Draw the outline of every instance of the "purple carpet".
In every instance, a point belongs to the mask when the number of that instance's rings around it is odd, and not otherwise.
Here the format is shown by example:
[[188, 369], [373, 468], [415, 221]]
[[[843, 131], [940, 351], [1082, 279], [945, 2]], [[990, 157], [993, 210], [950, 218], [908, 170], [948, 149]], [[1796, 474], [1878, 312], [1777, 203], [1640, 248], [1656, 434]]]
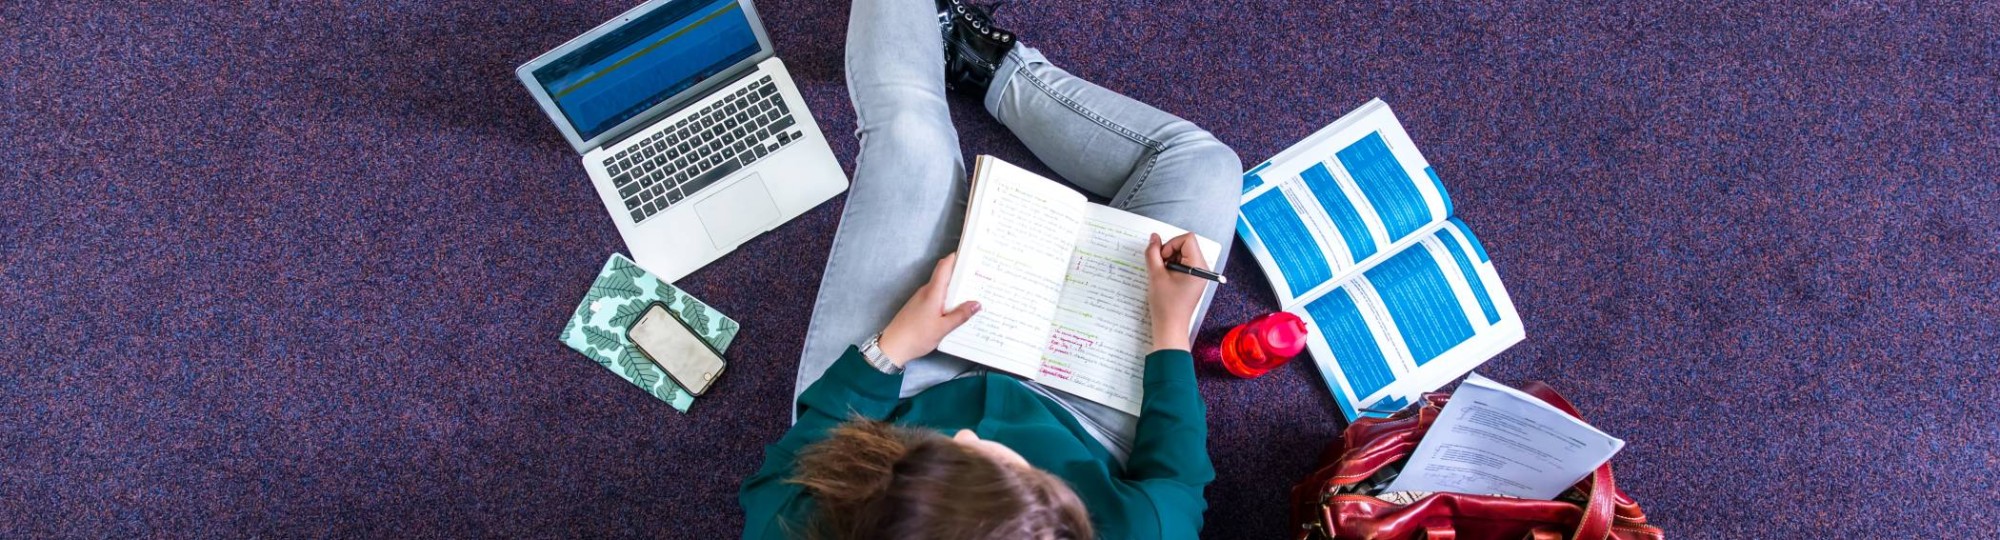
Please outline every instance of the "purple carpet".
[[[842, 200], [837, 198], [680, 283], [744, 324], [729, 375], [687, 415], [679, 414], [560, 344], [555, 335], [607, 254], [623, 249], [575, 157], [512, 76], [511, 68], [628, 7], [625, 2], [366, 2], [291, 6], [12, 1], [0, 11], [0, 537], [734, 537], [742, 523], [735, 490], [784, 428], [797, 355]], [[1622, 486], [1678, 539], [1991, 535], [2000, 506], [2000, 174], [2000, 3], [1877, 3], [1495, 2], [1376, 5], [1222, 2], [1016, 3], [1001, 19], [1073, 72], [1206, 126], [1253, 164], [1377, 95], [1395, 107], [1499, 265], [1530, 336], [1481, 370], [1504, 382], [1549, 381], [1630, 446], [1614, 460]], [[1301, 361], [1255, 381], [1203, 373], [1216, 469], [1204, 534], [1222, 539], [1287, 536], [1286, 493], [1343, 425], [1311, 365]], [[770, 0], [760, 6], [778, 46], [846, 167], [857, 149], [841, 63], [845, 3]], [[1276, 306], [1256, 268], [1236, 264], [1201, 337], [1205, 358], [1224, 329]], [[969, 99], [954, 101], [966, 152], [1034, 161]]]

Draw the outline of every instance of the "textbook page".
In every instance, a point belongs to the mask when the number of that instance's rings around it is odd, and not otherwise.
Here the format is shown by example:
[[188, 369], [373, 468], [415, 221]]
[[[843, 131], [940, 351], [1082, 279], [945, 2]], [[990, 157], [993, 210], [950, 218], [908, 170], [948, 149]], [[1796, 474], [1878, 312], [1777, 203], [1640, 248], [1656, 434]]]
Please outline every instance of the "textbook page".
[[1308, 338], [1308, 351], [1348, 421], [1364, 416], [1383, 417], [1460, 376], [1524, 338], [1523, 326], [1500, 277], [1475, 236], [1456, 217], [1421, 230], [1413, 244], [1371, 265], [1287, 311], [1303, 317], [1314, 330]]
[[1238, 223], [1239, 236], [1270, 280], [1282, 306], [1293, 308], [1302, 300], [1325, 291], [1355, 271], [1391, 255], [1421, 236], [1421, 231], [1453, 215], [1452, 203], [1440, 180], [1387, 105], [1377, 98], [1246, 173]]
[[[1035, 380], [1048, 386], [1138, 416], [1143, 392], [1144, 358], [1152, 349], [1148, 296], [1149, 280], [1145, 252], [1150, 234], [1159, 234], [1163, 241], [1187, 232], [1162, 222], [1106, 206], [1088, 204], [1085, 221], [1074, 244], [1050, 336]], [[1221, 246], [1213, 240], [1196, 237], [1208, 267], [1213, 268]]]
[[1427, 492], [1441, 491], [1552, 500], [1588, 475], [1622, 449], [1625, 443], [1533, 396], [1472, 373], [1454, 393], [1395, 480], [1385, 489], [1385, 493], [1406, 491]]
[[971, 299], [981, 302], [982, 310], [941, 342], [938, 350], [1025, 377], [1034, 377], [1039, 370], [1077, 235], [1083, 223], [1087, 199], [1081, 194], [1059, 184], [989, 156], [980, 156], [946, 304], [950, 307]]

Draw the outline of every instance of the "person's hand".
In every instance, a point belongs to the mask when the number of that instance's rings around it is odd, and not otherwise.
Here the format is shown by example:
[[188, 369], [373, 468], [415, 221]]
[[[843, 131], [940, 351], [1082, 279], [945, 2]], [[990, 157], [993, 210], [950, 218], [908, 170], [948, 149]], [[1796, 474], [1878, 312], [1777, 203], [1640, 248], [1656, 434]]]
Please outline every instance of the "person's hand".
[[1168, 270], [1164, 265], [1169, 261], [1195, 268], [1208, 269], [1194, 233], [1186, 233], [1163, 243], [1157, 234], [1151, 235], [1146, 252], [1149, 281], [1148, 299], [1154, 350], [1190, 349], [1189, 330], [1194, 313], [1209, 283], [1206, 279]]
[[899, 368], [914, 359], [926, 355], [935, 350], [944, 337], [967, 321], [981, 309], [977, 301], [969, 301], [946, 310], [946, 293], [955, 265], [955, 252], [939, 260], [928, 282], [914, 293], [883, 331], [877, 346]]

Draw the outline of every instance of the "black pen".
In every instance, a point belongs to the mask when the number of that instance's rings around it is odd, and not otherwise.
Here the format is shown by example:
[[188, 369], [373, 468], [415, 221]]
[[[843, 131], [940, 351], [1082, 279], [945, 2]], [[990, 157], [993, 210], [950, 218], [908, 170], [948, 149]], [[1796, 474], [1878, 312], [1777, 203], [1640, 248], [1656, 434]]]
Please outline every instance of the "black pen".
[[1222, 284], [1228, 283], [1226, 277], [1207, 270], [1192, 267], [1174, 262], [1165, 262], [1165, 268], [1171, 271], [1183, 273]]

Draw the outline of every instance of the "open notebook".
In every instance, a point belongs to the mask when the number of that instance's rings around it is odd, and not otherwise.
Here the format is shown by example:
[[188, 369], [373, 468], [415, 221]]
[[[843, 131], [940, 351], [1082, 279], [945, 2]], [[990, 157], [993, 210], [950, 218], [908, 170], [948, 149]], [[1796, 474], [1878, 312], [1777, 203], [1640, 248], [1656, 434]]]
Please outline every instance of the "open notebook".
[[1441, 182], [1386, 104], [1377, 98], [1246, 173], [1237, 232], [1272, 283], [1284, 310], [1302, 316], [1314, 328], [1307, 347], [1346, 417], [1383, 416], [1458, 377], [1524, 338], [1523, 328], [1497, 272], [1477, 238], [1453, 213], [1452, 202]]
[[[940, 351], [1040, 382], [1046, 386], [1137, 415], [1140, 409], [1145, 356], [1151, 349], [1145, 245], [1152, 233], [1167, 239], [1187, 231], [1136, 214], [1089, 202], [1082, 193], [988, 155], [976, 158], [971, 194], [947, 301], [949, 307], [970, 300], [981, 301], [983, 311], [940, 343]], [[1219, 244], [1205, 237], [1198, 242], [1210, 268], [1218, 255]]]

